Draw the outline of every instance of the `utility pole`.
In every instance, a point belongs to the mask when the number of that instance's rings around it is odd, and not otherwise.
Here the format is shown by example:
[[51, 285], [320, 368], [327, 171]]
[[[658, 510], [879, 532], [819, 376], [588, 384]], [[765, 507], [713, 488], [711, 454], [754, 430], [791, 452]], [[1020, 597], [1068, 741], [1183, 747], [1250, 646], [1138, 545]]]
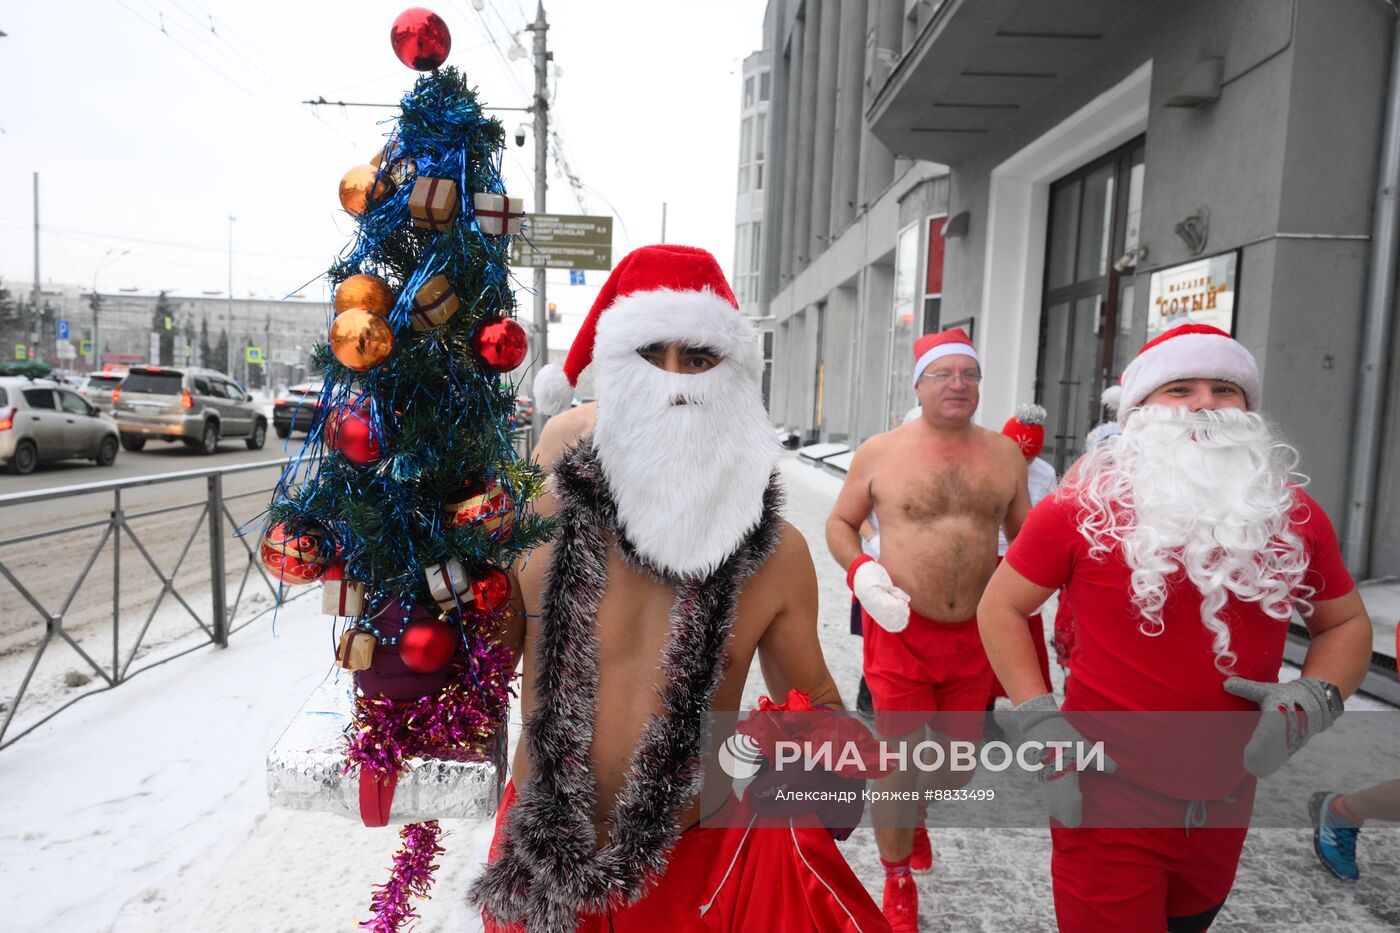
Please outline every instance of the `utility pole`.
[[665, 244], [666, 240], [667, 205], [667, 202], [663, 202], [661, 216], [661, 226], [660, 243]]
[[36, 170], [33, 174], [33, 226], [34, 248], [34, 268], [32, 288], [32, 300], [34, 308], [37, 312], [41, 292], [40, 279], [40, 235], [39, 212], [39, 174]]
[[[546, 210], [548, 137], [547, 67], [549, 57], [546, 40], [547, 24], [542, 2], [537, 7], [536, 21], [525, 28], [533, 33], [533, 55], [535, 75], [535, 89], [533, 102], [535, 157], [535, 194], [533, 212], [539, 214]], [[536, 265], [534, 272], [534, 327], [537, 343], [537, 363], [534, 373], [548, 363], [546, 273], [545, 265]], [[546, 418], [540, 410], [540, 399], [535, 399], [533, 421], [534, 441], [538, 442]]]
[[236, 219], [231, 213], [228, 217], [229, 226], [228, 237], [228, 299], [226, 313], [226, 328], [228, 337], [226, 345], [227, 350], [226, 361], [226, 374], [230, 380], [234, 378], [234, 354], [233, 315], [233, 278], [232, 273], [233, 253], [232, 246], [233, 224]]

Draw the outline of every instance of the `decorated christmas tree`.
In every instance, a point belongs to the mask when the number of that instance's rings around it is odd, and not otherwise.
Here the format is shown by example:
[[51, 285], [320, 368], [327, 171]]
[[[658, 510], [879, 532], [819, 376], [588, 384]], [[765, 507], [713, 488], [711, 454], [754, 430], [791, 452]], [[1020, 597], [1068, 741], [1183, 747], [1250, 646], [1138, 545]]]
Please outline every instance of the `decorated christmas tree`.
[[[527, 509], [543, 481], [536, 470], [520, 460], [512, 444], [515, 392], [507, 376], [526, 356], [525, 333], [513, 319], [514, 299], [507, 263], [510, 236], [519, 230], [521, 203], [505, 194], [500, 172], [504, 133], [499, 121], [486, 116], [464, 75], [443, 64], [451, 43], [444, 22], [424, 9], [401, 14], [390, 34], [396, 54], [420, 75], [373, 162], [350, 169], [340, 183], [341, 205], [359, 221], [355, 239], [327, 273], [335, 295], [328, 341], [314, 350], [311, 365], [324, 376], [324, 389], [305, 445], [284, 475], [271, 504], [262, 544], [263, 563], [287, 586], [322, 581], [324, 610], [335, 618], [336, 666], [354, 674], [353, 716], [340, 744], [341, 773], [321, 776], [314, 792], [330, 795], [354, 782], [360, 820], [381, 827], [392, 820], [397, 781], [426, 759], [445, 806], [460, 764], [479, 786], [481, 764], [491, 767], [490, 791], [496, 794], [514, 658], [494, 640], [511, 600], [506, 567], [549, 532]], [[414, 916], [409, 895], [427, 893], [440, 829], [422, 810], [433, 808], [432, 786], [415, 790], [419, 821], [404, 827], [391, 878], [375, 895], [367, 928], [389, 932]], [[287, 736], [269, 758], [270, 789], [280, 780], [272, 773]]]

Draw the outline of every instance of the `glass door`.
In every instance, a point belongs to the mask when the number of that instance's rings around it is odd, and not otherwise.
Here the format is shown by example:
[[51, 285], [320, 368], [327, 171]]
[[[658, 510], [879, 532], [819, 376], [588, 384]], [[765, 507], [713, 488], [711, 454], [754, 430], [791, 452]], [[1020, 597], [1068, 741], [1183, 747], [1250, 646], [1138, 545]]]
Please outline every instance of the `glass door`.
[[1099, 397], [1109, 379], [1116, 378], [1117, 366], [1131, 355], [1127, 345], [1131, 322], [1132, 268], [1135, 263], [1142, 192], [1144, 144], [1140, 138], [1051, 184], [1051, 192], [1035, 400], [1048, 410], [1045, 455], [1062, 474], [1082, 452], [1087, 431], [1106, 416]]

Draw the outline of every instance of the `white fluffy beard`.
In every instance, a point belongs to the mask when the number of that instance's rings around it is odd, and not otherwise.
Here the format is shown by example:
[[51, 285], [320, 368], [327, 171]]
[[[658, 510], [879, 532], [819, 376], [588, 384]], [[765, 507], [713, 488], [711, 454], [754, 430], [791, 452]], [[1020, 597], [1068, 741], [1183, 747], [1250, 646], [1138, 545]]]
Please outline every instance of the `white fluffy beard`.
[[780, 450], [762, 403], [760, 387], [751, 375], [728, 358], [708, 372], [681, 375], [657, 368], [633, 352], [614, 356], [597, 368], [598, 411], [592, 440], [628, 540], [646, 559], [678, 575], [708, 575], [732, 553], [762, 517], [764, 494]]
[[1288, 521], [1296, 502], [1293, 485], [1305, 481], [1293, 472], [1298, 460], [1296, 450], [1276, 439], [1270, 426], [1257, 414], [1234, 409], [1193, 412], [1184, 408], [1150, 405], [1132, 413], [1120, 435], [1106, 439], [1081, 463], [1077, 484], [1081, 532], [1091, 546], [1090, 554], [1102, 558], [1118, 543], [1131, 573], [1132, 600], [1143, 616], [1139, 628], [1146, 635], [1162, 634], [1168, 578], [1180, 568], [1202, 595], [1201, 619], [1211, 636], [1216, 668], [1228, 674], [1238, 658], [1230, 649], [1230, 630], [1220, 614], [1229, 596], [1257, 604], [1271, 617], [1285, 622], [1291, 618], [1295, 593], [1304, 598], [1312, 592], [1300, 584], [1308, 565], [1302, 542]]

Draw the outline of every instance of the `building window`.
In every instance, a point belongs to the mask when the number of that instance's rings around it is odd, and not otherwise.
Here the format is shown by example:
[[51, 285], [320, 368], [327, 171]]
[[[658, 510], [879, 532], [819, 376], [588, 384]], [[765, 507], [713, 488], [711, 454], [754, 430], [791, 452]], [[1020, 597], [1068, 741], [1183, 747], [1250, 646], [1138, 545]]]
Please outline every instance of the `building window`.
[[771, 72], [765, 71], [760, 74], [759, 78], [760, 82], [759, 87], [759, 102], [766, 102], [770, 100], [771, 82]]
[[753, 189], [760, 192], [764, 186], [764, 171], [766, 142], [767, 118], [767, 113], [759, 113], [756, 118], [756, 131], [753, 143]]
[[738, 184], [738, 194], [744, 194], [750, 190], [750, 168], [753, 122], [752, 117], [747, 117], [742, 122], [741, 131]]
[[744, 109], [748, 109], [752, 107], [754, 103], [754, 78], [751, 76], [744, 80], [743, 105]]
[[943, 236], [943, 230], [947, 216], [931, 217], [928, 224], [928, 237], [926, 254], [923, 311], [920, 333], [931, 333], [941, 329], [941, 300], [943, 281], [944, 254], [946, 242]]
[[891, 324], [888, 398], [886, 430], [902, 424], [904, 414], [915, 402], [912, 391], [913, 348], [923, 316], [915, 306], [920, 292], [918, 280], [920, 225], [913, 223], [900, 232], [896, 247], [894, 303]]

